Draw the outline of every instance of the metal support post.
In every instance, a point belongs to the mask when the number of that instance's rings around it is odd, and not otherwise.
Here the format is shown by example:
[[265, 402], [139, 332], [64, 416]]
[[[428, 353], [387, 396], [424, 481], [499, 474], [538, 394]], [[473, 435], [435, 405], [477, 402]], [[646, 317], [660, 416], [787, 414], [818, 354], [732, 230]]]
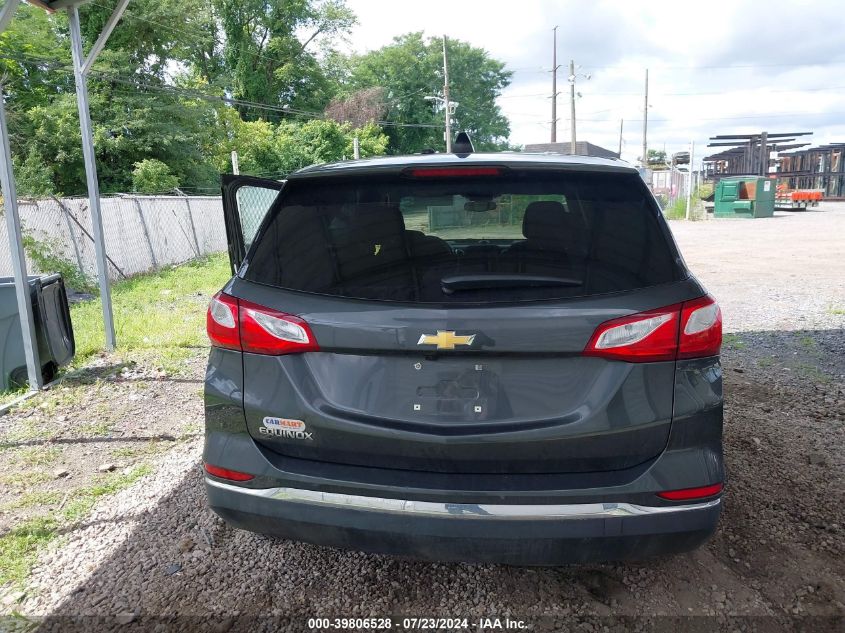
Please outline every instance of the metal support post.
[[0, 162], [0, 185], [2, 189], [9, 243], [23, 343], [27, 366], [27, 372], [30, 389], [35, 390], [40, 389], [43, 385], [29, 284], [26, 265], [17, 200], [17, 194], [12, 165], [8, 130], [6, 120], [3, 85], [0, 84]]
[[648, 126], [648, 68], [645, 72], [644, 107], [643, 114], [643, 140], [642, 157], [641, 162], [644, 169], [648, 168], [647, 130]]
[[575, 99], [576, 95], [575, 86], [575, 67], [574, 60], [570, 60], [570, 125], [571, 129], [570, 152], [573, 156], [577, 154], [576, 132], [576, 120]]
[[553, 58], [552, 69], [551, 122], [551, 143], [556, 143], [557, 125], [557, 73], [558, 67], [556, 59], [556, 35], [558, 26], [555, 26], [553, 30]]
[[14, 16], [17, 8], [19, 4], [19, 0], [7, 0], [6, 2], [0, 10], [0, 34], [4, 31]]
[[446, 152], [451, 154], [452, 148], [451, 115], [452, 115], [450, 103], [449, 80], [448, 70], [447, 47], [446, 35], [443, 35], [443, 59], [444, 81], [444, 102], [445, 118]]
[[689, 170], [687, 188], [686, 212], [685, 216], [688, 221], [691, 216], [691, 203], [692, 197], [693, 177], [694, 155], [694, 141], [691, 141], [690, 152], [690, 160], [688, 170]]
[[108, 274], [108, 270], [96, 164], [93, 141], [93, 133], [89, 109], [86, 71], [94, 60], [93, 56], [86, 60], [83, 54], [81, 31], [78, 10], [75, 5], [67, 9], [69, 20], [72, 52], [84, 161], [91, 214], [100, 293], [105, 331], [105, 346], [108, 351], [114, 350], [116, 342]]

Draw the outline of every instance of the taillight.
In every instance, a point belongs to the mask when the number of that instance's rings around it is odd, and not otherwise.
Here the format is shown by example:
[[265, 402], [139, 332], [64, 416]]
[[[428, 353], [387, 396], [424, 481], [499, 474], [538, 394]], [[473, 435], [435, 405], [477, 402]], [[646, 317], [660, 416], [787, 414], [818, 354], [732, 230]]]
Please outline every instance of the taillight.
[[714, 496], [721, 493], [723, 486], [722, 482], [712, 485], [700, 487], [658, 492], [657, 496], [668, 500], [677, 501], [683, 501], [697, 499], [701, 499]]
[[217, 466], [205, 463], [204, 468], [206, 472], [216, 477], [233, 481], [246, 481], [254, 479], [254, 475]]
[[722, 320], [720, 308], [712, 297], [706, 296], [683, 303], [681, 315], [681, 327], [679, 341], [678, 358], [682, 359], [712, 356], [719, 354], [722, 340]]
[[229, 349], [241, 349], [240, 337], [238, 323], [238, 300], [219, 291], [210, 301], [207, 313], [207, 334], [213, 346]]
[[240, 350], [252, 353], [270, 355], [279, 355], [319, 350], [316, 340], [308, 324], [298, 317], [278, 311], [219, 292], [210, 301], [207, 316], [207, 332], [212, 345], [217, 347]]
[[585, 349], [584, 355], [605, 357], [632, 362], [648, 362], [675, 359], [677, 349], [678, 327], [680, 304], [661, 309], [636, 314], [607, 321], [599, 325]]
[[721, 312], [712, 297], [706, 296], [694, 300], [607, 321], [598, 326], [584, 350], [584, 355], [597, 356], [632, 362], [649, 362], [704, 357], [718, 355], [722, 338], [721, 323]]
[[307, 323], [298, 317], [274, 310], [243, 300], [239, 300], [241, 340], [243, 351], [261, 354], [278, 355], [319, 350], [316, 340]]

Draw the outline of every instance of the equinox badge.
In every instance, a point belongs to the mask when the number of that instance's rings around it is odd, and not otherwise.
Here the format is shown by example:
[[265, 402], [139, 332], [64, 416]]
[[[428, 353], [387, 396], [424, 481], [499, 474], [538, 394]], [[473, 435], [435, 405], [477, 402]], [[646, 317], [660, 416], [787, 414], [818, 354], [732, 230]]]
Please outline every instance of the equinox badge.
[[459, 336], [453, 331], [442, 331], [438, 330], [436, 335], [422, 334], [417, 345], [436, 345], [437, 349], [449, 350], [453, 350], [456, 346], [461, 345], [467, 346], [472, 345], [476, 335], [467, 335]]

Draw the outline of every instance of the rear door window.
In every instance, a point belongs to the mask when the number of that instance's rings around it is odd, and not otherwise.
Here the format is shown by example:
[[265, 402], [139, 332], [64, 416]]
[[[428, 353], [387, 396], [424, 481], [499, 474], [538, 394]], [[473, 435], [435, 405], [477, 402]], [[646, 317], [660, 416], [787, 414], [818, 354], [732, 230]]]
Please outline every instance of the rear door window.
[[290, 181], [275, 203], [241, 274], [248, 280], [292, 290], [359, 299], [429, 303], [498, 303], [555, 299], [630, 290], [675, 281], [682, 275], [672, 243], [659, 223], [659, 212], [636, 173], [509, 172], [493, 177], [419, 179], [398, 177], [330, 177]]

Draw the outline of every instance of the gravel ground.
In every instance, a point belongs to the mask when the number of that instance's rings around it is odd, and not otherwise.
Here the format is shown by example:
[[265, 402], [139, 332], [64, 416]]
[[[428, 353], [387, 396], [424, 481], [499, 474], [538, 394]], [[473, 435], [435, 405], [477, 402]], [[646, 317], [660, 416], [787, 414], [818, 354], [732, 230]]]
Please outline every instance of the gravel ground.
[[[773, 219], [672, 223], [686, 261], [722, 304], [728, 334], [723, 354], [726, 398], [725, 454], [729, 480], [720, 529], [712, 541], [694, 553], [641, 563], [531, 569], [487, 565], [429, 564], [281, 541], [228, 528], [205, 508], [198, 438], [180, 443], [161, 457], [153, 474], [97, 505], [92, 515], [42, 555], [24, 594], [6, 598], [6, 607], [28, 616], [89, 616], [89, 620], [44, 622], [44, 630], [95, 629], [130, 624], [122, 629], [238, 631], [306, 628], [305, 616], [468, 616], [471, 630], [485, 630], [476, 618], [511, 615], [542, 631], [564, 626], [586, 631], [661, 630], [845, 630], [845, 595], [845, 401], [845, 204], [827, 203], [818, 212], [780, 213]], [[201, 417], [199, 399], [176, 401], [174, 418]], [[164, 405], [155, 392], [168, 388], [166, 379], [145, 389], [151, 409]], [[279, 618], [255, 621], [248, 616]]]

